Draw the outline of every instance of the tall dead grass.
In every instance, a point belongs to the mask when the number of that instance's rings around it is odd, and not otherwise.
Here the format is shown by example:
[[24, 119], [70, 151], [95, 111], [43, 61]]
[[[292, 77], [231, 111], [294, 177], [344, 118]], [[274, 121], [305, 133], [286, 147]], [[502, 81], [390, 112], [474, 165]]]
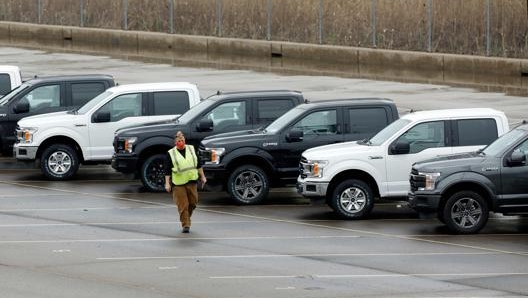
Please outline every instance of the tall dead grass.
[[[271, 10], [268, 9], [268, 0], [173, 0], [172, 13], [169, 0], [82, 0], [84, 6], [81, 13], [81, 0], [0, 0], [0, 20], [74, 26], [82, 25], [89, 27], [112, 28], [164, 32], [198, 35], [215, 35], [253, 39], [267, 39], [308, 43], [321, 43], [335, 45], [373, 47], [391, 49], [440, 52], [481, 55], [487, 55], [486, 0], [432, 0], [432, 43], [427, 42], [429, 32], [427, 6], [428, 0], [375, 0], [375, 23], [372, 17], [373, 0], [281, 0], [271, 0]], [[528, 0], [491, 0], [490, 56], [528, 58]], [[38, 1], [42, 4], [40, 14], [37, 8]], [[171, 14], [174, 20], [171, 25], [170, 18]]]

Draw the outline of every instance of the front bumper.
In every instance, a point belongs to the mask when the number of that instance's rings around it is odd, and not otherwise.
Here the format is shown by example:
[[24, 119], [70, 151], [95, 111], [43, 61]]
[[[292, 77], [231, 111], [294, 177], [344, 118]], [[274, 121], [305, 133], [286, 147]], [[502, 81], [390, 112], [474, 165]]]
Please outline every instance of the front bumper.
[[321, 181], [310, 181], [306, 179], [297, 178], [297, 192], [302, 195], [306, 197], [326, 197], [327, 191], [329, 184], [329, 182]]
[[126, 174], [134, 173], [137, 171], [137, 167], [139, 158], [136, 156], [122, 156], [114, 154], [112, 158], [111, 164], [112, 168], [119, 172]]
[[419, 212], [430, 213], [437, 212], [438, 207], [440, 205], [441, 195], [439, 194], [415, 193], [410, 192], [407, 199], [409, 207]]
[[204, 165], [202, 166], [204, 173], [204, 174], [207, 179], [207, 185], [212, 188], [214, 189], [218, 189], [222, 188], [222, 189], [230, 174], [223, 166], [209, 165]]
[[20, 146], [20, 144], [15, 144], [13, 147], [13, 156], [18, 160], [35, 160], [37, 155], [38, 147], [36, 146]]

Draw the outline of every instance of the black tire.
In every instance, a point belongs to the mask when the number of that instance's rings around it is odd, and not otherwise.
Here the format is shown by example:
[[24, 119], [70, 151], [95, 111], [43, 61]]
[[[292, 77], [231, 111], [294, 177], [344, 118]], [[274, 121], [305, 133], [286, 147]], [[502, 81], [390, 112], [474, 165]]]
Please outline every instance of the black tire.
[[246, 205], [257, 204], [265, 199], [269, 191], [269, 179], [264, 170], [259, 167], [251, 165], [245, 165], [237, 168], [232, 172], [228, 179], [227, 185], [227, 189], [230, 196], [236, 203]]
[[153, 192], [165, 192], [165, 176], [164, 163], [166, 158], [166, 154], [156, 154], [149, 157], [145, 160], [141, 166], [140, 173], [140, 178], [144, 186], [148, 191]]
[[56, 144], [50, 146], [44, 150], [41, 157], [40, 164], [41, 171], [48, 179], [57, 181], [70, 179], [77, 173], [79, 166], [79, 158], [77, 152], [73, 148], [68, 145], [62, 144]]
[[334, 211], [335, 214], [340, 217], [346, 219], [361, 219], [367, 216], [372, 211], [374, 204], [374, 196], [371, 187], [366, 183], [360, 180], [355, 179], [351, 179], [341, 182], [334, 190], [330, 202], [330, 206]]
[[482, 196], [475, 192], [471, 191], [461, 191], [452, 195], [447, 201], [442, 212], [445, 223], [450, 230], [451, 231], [457, 234], [471, 234], [479, 232], [485, 225], [489, 216], [489, 208], [487, 203]]

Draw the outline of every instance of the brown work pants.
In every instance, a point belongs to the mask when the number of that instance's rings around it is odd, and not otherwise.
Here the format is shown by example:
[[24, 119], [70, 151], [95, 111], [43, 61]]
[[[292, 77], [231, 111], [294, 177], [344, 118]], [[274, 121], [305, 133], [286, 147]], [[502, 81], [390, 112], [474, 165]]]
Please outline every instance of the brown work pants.
[[191, 227], [191, 217], [193, 212], [196, 207], [198, 200], [197, 183], [191, 182], [184, 185], [173, 185], [172, 190], [173, 201], [177, 206], [180, 216], [180, 220], [182, 227]]

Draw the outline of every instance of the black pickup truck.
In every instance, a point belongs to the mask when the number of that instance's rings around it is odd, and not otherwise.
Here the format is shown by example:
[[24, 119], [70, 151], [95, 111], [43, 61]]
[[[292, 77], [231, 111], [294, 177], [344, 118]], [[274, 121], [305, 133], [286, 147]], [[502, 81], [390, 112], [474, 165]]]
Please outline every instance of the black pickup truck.
[[95, 75], [77, 75], [59, 76], [37, 77], [27, 81], [4, 96], [0, 100], [0, 147], [3, 155], [12, 155], [13, 151], [13, 145], [16, 141], [15, 134], [16, 125], [19, 120], [25, 117], [41, 114], [69, 110], [81, 106], [107, 89], [116, 85], [113, 77], [109, 75], [93, 74]]
[[436, 214], [439, 220], [447, 225], [450, 231], [459, 234], [477, 233], [486, 225], [490, 211], [507, 215], [528, 214], [528, 167], [527, 163], [528, 145], [528, 125], [525, 124], [514, 129], [505, 134], [483, 149], [476, 152], [440, 157], [419, 162], [413, 165], [410, 177], [410, 191], [408, 199], [409, 206], [423, 215]]
[[303, 151], [310, 148], [328, 144], [365, 139], [372, 136], [399, 117], [396, 106], [392, 100], [376, 98], [360, 98], [312, 102], [297, 106], [266, 127], [261, 129], [221, 134], [206, 138], [202, 141], [199, 150], [208, 184], [210, 188], [227, 190], [233, 200], [240, 204], [255, 204], [261, 202], [267, 196], [270, 187], [294, 185], [299, 174], [299, 162]]
[[112, 161], [112, 167], [117, 171], [126, 174], [138, 174], [146, 190], [154, 192], [164, 192], [164, 173], [163, 164], [167, 151], [174, 146], [174, 135], [179, 130], [185, 134], [187, 144], [197, 147], [203, 138], [214, 134], [240, 130], [256, 129], [267, 125], [292, 108], [306, 101], [301, 92], [286, 90], [267, 90], [262, 91], [220, 92], [203, 100], [198, 104], [175, 120], [167, 122], [124, 128], [117, 131], [114, 140], [114, 155]]

